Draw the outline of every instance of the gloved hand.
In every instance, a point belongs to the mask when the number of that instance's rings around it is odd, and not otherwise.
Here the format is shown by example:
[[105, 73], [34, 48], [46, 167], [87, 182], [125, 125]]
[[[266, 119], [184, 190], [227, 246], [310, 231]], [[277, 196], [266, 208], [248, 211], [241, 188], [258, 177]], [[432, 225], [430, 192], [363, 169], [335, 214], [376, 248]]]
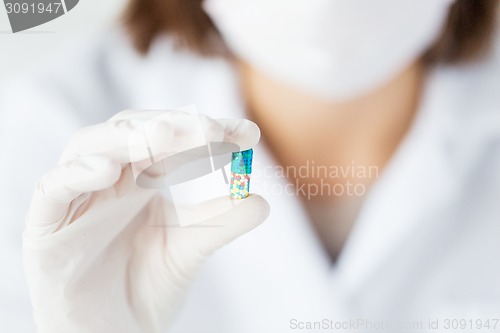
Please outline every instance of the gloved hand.
[[[24, 239], [24, 265], [33, 305], [36, 324], [40, 333], [55, 333], [90, 332], [95, 333], [162, 332], [172, 320], [179, 308], [186, 291], [205, 258], [214, 251], [260, 224], [269, 215], [269, 206], [263, 198], [254, 194], [243, 200], [236, 201], [234, 208], [201, 223], [220, 227], [178, 228], [158, 227], [168, 223], [170, 204], [158, 191], [139, 187], [134, 180], [133, 167], [149, 159], [150, 155], [163, 157], [195, 147], [210, 141], [233, 142], [244, 150], [256, 144], [261, 136], [258, 127], [248, 120], [214, 120], [203, 116], [204, 133], [200, 133], [198, 116], [183, 112], [124, 111], [104, 123], [82, 129], [72, 139], [65, 149], [58, 166], [43, 177], [36, 187], [28, 215]], [[197, 205], [196, 212], [211, 217], [231, 200], [227, 196]], [[131, 142], [130, 137], [143, 138], [144, 147], [140, 147], [141, 140]], [[135, 154], [130, 154], [130, 145], [134, 145]]]

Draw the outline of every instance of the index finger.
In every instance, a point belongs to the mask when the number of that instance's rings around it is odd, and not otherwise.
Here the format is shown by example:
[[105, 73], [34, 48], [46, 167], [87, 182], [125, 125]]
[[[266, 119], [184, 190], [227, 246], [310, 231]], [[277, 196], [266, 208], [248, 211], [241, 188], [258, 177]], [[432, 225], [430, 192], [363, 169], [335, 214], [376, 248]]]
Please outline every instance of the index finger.
[[76, 133], [66, 148], [59, 162], [64, 163], [80, 156], [91, 155], [103, 155], [120, 163], [130, 163], [149, 159], [153, 157], [164, 157], [213, 142], [230, 142], [236, 144], [242, 149], [247, 149], [257, 144], [260, 138], [260, 130], [256, 124], [246, 119], [213, 119], [203, 115], [190, 113], [182, 111], [126, 111], [112, 118], [107, 122], [85, 128]]

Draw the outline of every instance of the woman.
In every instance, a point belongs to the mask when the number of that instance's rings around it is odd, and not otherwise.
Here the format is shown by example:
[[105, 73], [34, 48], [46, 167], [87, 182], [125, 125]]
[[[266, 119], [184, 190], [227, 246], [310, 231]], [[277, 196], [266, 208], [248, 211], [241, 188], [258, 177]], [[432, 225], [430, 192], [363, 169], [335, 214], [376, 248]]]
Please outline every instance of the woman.
[[[55, 164], [45, 147], [59, 148], [80, 125], [102, 122], [82, 129], [71, 137], [57, 165], [38, 182], [28, 214], [24, 240], [24, 264], [39, 332], [276, 332], [329, 329], [371, 330], [373, 321], [409, 321], [428, 329], [438, 319], [443, 326], [449, 318], [491, 320], [500, 307], [498, 279], [500, 275], [498, 231], [500, 214], [496, 204], [500, 187], [499, 133], [498, 52], [492, 47], [498, 2], [490, 0], [362, 1], [159, 1], [132, 1], [126, 16], [127, 33], [117, 31], [61, 62], [62, 67], [45, 75], [42, 86], [27, 87], [31, 101], [7, 100], [7, 109], [26, 118], [9, 138], [25, 138], [26, 133], [38, 140], [16, 140], [15, 152], [5, 152], [21, 174], [33, 174], [33, 167], [19, 155], [40, 149], [29, 157], [39, 163]], [[135, 184], [140, 172], [153, 179], [156, 174], [144, 172], [143, 161], [172, 155], [221, 139], [247, 149], [258, 144], [260, 127], [264, 141], [256, 149], [255, 191], [267, 199], [254, 194], [218, 216], [231, 202], [225, 196], [197, 206], [196, 211], [207, 218], [199, 228], [170, 227], [169, 215], [174, 208], [158, 192]], [[182, 112], [124, 111], [101, 123], [119, 109], [146, 110], [176, 108], [194, 103], [207, 117]], [[236, 238], [262, 223], [269, 216], [267, 223], [234, 242]], [[209, 255], [229, 242], [227, 246], [205, 262]], [[19, 224], [18, 214], [9, 218]]]

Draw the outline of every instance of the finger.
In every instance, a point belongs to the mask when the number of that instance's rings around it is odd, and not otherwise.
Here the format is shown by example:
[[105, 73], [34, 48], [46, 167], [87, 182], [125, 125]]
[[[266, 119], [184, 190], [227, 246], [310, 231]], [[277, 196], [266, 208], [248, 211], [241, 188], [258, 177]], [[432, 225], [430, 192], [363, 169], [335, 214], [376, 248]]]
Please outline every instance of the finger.
[[[240, 146], [240, 150], [245, 150], [254, 146], [259, 142], [261, 133], [259, 127], [252, 121], [245, 119], [216, 119], [215, 121], [221, 126], [224, 133], [224, 141], [234, 143]], [[170, 111], [148, 110], [125, 110], [113, 116], [110, 120], [141, 119], [145, 120], [152, 119], [161, 119], [166, 116], [173, 115], [181, 115], [183, 114], [188, 117], [197, 118], [206, 132], [212, 128], [210, 122], [215, 120], [203, 114], [178, 111], [174, 110]], [[216, 136], [208, 134], [208, 138]], [[190, 123], [194, 120], [188, 119]], [[215, 126], [216, 131], [220, 129]]]
[[[228, 142], [237, 145], [241, 150], [245, 150], [254, 146], [259, 142], [260, 136], [260, 130], [256, 124], [249, 120], [245, 119], [214, 119], [202, 114], [195, 114], [182, 111], [168, 111], [161, 114], [151, 111], [145, 111], [151, 115], [156, 115], [154, 119], [157, 121], [164, 121], [170, 124], [174, 132], [173, 139], [170, 146], [175, 148], [170, 153], [179, 153], [197, 147], [206, 145], [211, 142]], [[141, 113], [134, 113], [129, 116], [145, 118]]]
[[214, 251], [231, 242], [237, 238], [250, 231], [265, 221], [269, 215], [270, 209], [268, 202], [263, 197], [253, 194], [243, 200], [234, 200], [227, 197], [223, 197], [218, 199], [218, 206], [225, 206], [228, 201], [234, 204], [233, 208], [222, 214], [202, 223], [202, 225], [209, 226], [218, 226], [213, 228], [202, 228], [201, 237], [199, 247], [202, 253], [210, 254]]
[[214, 212], [226, 211], [221, 214], [213, 217], [198, 224], [177, 228], [168, 228], [167, 234], [167, 251], [171, 251], [176, 255], [182, 256], [185, 260], [193, 262], [198, 262], [218, 249], [253, 229], [265, 221], [269, 214], [270, 210], [268, 203], [264, 198], [255, 194], [253, 194], [243, 200], [234, 201], [227, 197], [218, 198], [207, 202], [196, 207], [197, 213], [201, 215], [216, 215]]
[[224, 129], [225, 136], [224, 139], [225, 142], [229, 142], [237, 144], [240, 148], [240, 150], [246, 150], [251, 148], [255, 146], [259, 142], [261, 134], [259, 127], [253, 122], [249, 120], [245, 119], [219, 119], [218, 122]]
[[153, 120], [146, 121], [134, 119], [111, 121], [83, 128], [75, 133], [75, 134], [67, 145], [60, 159], [59, 163], [65, 163], [81, 156], [94, 155], [98, 155], [105, 156], [119, 163], [126, 163], [148, 159], [153, 151], [161, 152], [167, 151], [170, 146], [174, 132], [168, 122]]
[[260, 137], [260, 131], [256, 124], [248, 120], [242, 119], [233, 119], [215, 120], [203, 115], [189, 113], [181, 111], [127, 111], [119, 117], [114, 117], [108, 122], [82, 129], [71, 140], [61, 158], [61, 164], [82, 155], [104, 155], [121, 163], [137, 162], [150, 159], [155, 160], [197, 147], [205, 145], [209, 142], [230, 142], [246, 149], [256, 144]]
[[54, 224], [59, 222], [65, 218], [74, 199], [85, 193], [103, 190], [115, 184], [121, 174], [121, 165], [107, 158], [100, 156], [83, 156], [77, 159], [58, 166], [43, 177], [37, 185], [33, 195], [27, 220], [28, 226], [37, 227], [42, 227]]

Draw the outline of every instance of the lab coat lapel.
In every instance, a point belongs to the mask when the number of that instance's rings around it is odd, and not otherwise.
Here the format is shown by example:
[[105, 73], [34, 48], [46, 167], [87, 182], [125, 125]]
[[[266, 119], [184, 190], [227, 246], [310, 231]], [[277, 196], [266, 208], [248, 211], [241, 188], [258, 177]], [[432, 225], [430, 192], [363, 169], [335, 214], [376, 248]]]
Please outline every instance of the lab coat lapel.
[[409, 132], [397, 151], [368, 194], [345, 247], [339, 259], [338, 269], [344, 292], [354, 294], [380, 269], [386, 264], [390, 254], [405, 246], [405, 241], [419, 228], [436, 228], [441, 221], [432, 218], [452, 198], [456, 185], [453, 180], [452, 169], [445, 153], [446, 117], [443, 111], [449, 109], [446, 91], [440, 88], [439, 74], [433, 73], [429, 78], [420, 109]]

